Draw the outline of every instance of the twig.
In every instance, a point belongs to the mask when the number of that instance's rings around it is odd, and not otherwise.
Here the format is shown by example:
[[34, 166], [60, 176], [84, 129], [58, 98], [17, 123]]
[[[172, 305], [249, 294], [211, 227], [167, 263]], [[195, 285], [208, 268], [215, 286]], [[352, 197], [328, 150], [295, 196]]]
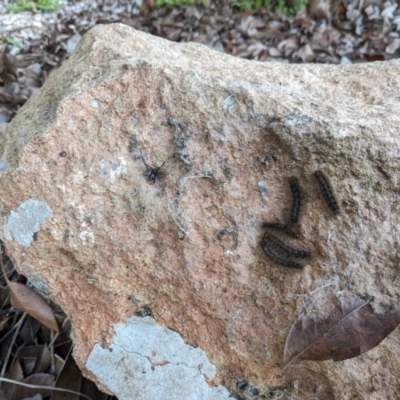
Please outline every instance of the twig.
[[7, 338], [9, 334], [10, 334], [17, 328], [17, 324], [13, 325], [11, 329], [1, 338], [0, 339], [0, 343], [6, 338]]
[[51, 358], [51, 371], [55, 371], [55, 355], [54, 351], [55, 345], [54, 347], [55, 342], [58, 338], [67, 321], [68, 321], [68, 317], [66, 317], [63, 322], [60, 332], [53, 332], [55, 331], [51, 330], [51, 340], [48, 346], [49, 346], [50, 350]]
[[[11, 354], [12, 349], [14, 345], [20, 329], [22, 325], [28, 314], [25, 312], [15, 326], [16, 326], [16, 331], [15, 329], [14, 335], [10, 343], [3, 365], [0, 375], [0, 378], [3, 379], [2, 377], [4, 376], [8, 362], [9, 359]], [[0, 388], [1, 386], [1, 379], [0, 381]]]
[[82, 393], [67, 389], [59, 388], [51, 387], [53, 386], [37, 385], [29, 384], [21, 382], [6, 378], [0, 377], [0, 383], [1, 381], [18, 385], [34, 389], [46, 389], [50, 390], [57, 391], [74, 394], [84, 398], [88, 400], [93, 400], [93, 399], [83, 394]]

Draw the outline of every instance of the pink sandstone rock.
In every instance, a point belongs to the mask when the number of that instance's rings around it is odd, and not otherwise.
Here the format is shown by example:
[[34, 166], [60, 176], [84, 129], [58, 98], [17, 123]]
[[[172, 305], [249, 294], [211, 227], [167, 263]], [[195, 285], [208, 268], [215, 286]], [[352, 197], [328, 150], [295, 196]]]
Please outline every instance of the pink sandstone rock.
[[[307, 65], [250, 62], [215, 52], [201, 45], [171, 43], [119, 24], [97, 26], [85, 35], [70, 58], [23, 107], [8, 128], [1, 143], [0, 157], [3, 228], [0, 235], [19, 272], [27, 276], [39, 291], [59, 304], [72, 320], [76, 360], [87, 376], [120, 399], [214, 399], [259, 397], [297, 399], [397, 399], [400, 382], [400, 329], [396, 329], [378, 347], [356, 358], [340, 362], [305, 362], [302, 367], [281, 371], [283, 350], [290, 327], [302, 311], [315, 318], [326, 318], [338, 304], [337, 296], [375, 296], [374, 311], [383, 312], [400, 307], [399, 255], [400, 65], [398, 61], [347, 66]], [[299, 225], [300, 238], [286, 241], [311, 253], [303, 269], [286, 268], [273, 263], [261, 250], [262, 221], [288, 221], [291, 205], [290, 176], [298, 177], [304, 196]], [[342, 211], [336, 218], [325, 202], [313, 173], [321, 169], [330, 179]], [[159, 171], [151, 171], [167, 160]]]

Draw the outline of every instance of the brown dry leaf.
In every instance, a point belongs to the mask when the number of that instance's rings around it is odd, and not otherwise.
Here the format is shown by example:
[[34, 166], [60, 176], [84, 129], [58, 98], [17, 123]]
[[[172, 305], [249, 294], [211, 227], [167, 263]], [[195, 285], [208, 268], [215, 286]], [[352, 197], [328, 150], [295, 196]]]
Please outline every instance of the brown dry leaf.
[[11, 54], [5, 53], [4, 54], [4, 59], [3, 57], [4, 65], [4, 70], [1, 76], [5, 84], [8, 84], [16, 80], [17, 80], [17, 71], [18, 67], [17, 62], [17, 58]]
[[17, 400], [32, 397], [39, 393], [44, 397], [48, 396], [52, 393], [52, 388], [54, 385], [54, 376], [49, 374], [41, 373], [37, 373], [39, 374], [34, 374], [24, 379], [22, 382], [33, 385], [38, 385], [50, 387], [47, 389], [42, 389], [36, 388], [38, 389], [29, 388], [21, 386], [18, 386], [13, 396], [13, 400]]
[[[72, 347], [68, 354], [61, 372], [58, 377], [56, 382], [55, 387], [60, 388], [72, 390], [76, 392], [80, 392], [81, 388], [82, 380], [83, 379], [81, 370], [77, 366], [75, 361], [72, 356]], [[53, 391], [50, 400], [79, 400], [79, 396], [75, 394], [57, 391]]]
[[2, 265], [5, 279], [10, 290], [11, 298], [11, 304], [13, 307], [24, 311], [40, 322], [44, 325], [57, 332], [60, 332], [52, 310], [43, 298], [31, 288], [23, 284], [9, 281]]
[[46, 344], [42, 345], [29, 346], [25, 347], [20, 350], [19, 355], [24, 372], [25, 376], [27, 376], [36, 373], [43, 372], [47, 371], [51, 363], [51, 357], [50, 352]]
[[[13, 363], [10, 370], [7, 375], [7, 378], [15, 381], [20, 382], [24, 379], [22, 368], [20, 364], [18, 359], [16, 358]], [[8, 399], [12, 399], [17, 388], [17, 385], [10, 383], [4, 383], [2, 387], [4, 391], [4, 392]]]
[[304, 16], [300, 17], [298, 17], [294, 18], [293, 22], [293, 26], [294, 28], [298, 27], [302, 27], [302, 28], [307, 30], [308, 31], [312, 31], [316, 24], [317, 23], [313, 20]]
[[0, 74], [0, 79], [7, 85], [15, 81], [16, 80], [16, 76], [10, 73], [5, 70]]
[[[107, 400], [109, 397], [105, 394], [100, 392], [96, 385], [88, 379], [84, 378], [81, 371], [72, 356], [72, 351], [73, 347], [71, 346], [61, 371], [56, 381], [55, 388], [70, 390], [77, 392], [75, 393], [71, 393], [54, 390], [49, 400], [79, 400], [85, 398], [100, 400]], [[78, 393], [81, 393], [80, 397]]]
[[8, 315], [8, 310], [5, 310], [0, 312], [0, 332], [2, 332], [4, 330], [9, 328], [9, 324], [10, 325], [13, 318], [13, 316], [12, 315]]
[[144, 17], [148, 16], [151, 12], [156, 3], [155, 0], [144, 0], [142, 3], [140, 11], [140, 15]]
[[309, 18], [316, 19], [324, 19], [328, 21], [331, 21], [332, 17], [331, 12], [330, 1], [324, 0], [310, 0], [307, 4], [307, 15]]
[[358, 297], [350, 298], [344, 296], [340, 298], [341, 306], [325, 321], [316, 321], [302, 314], [292, 326], [286, 341], [283, 361], [284, 367], [298, 364], [305, 360], [322, 361], [331, 359], [339, 361], [355, 357], [375, 347], [390, 333], [395, 329], [400, 322], [400, 311], [383, 314], [375, 314], [369, 300], [366, 302]]
[[8, 356], [8, 350], [13, 338], [12, 335], [4, 335], [0, 344], [0, 361], [1, 365], [4, 365], [4, 363]]
[[291, 39], [286, 39], [282, 41], [278, 44], [278, 50], [286, 56], [290, 55], [293, 51], [299, 48], [299, 43], [297, 39], [295, 38], [289, 38]]
[[8, 378], [14, 380], [18, 381], [22, 381], [24, 377], [21, 365], [20, 364], [18, 359], [16, 357], [9, 372], [9, 374]]
[[51, 308], [41, 296], [31, 288], [23, 284], [8, 281], [7, 283], [11, 294], [11, 305], [15, 308], [25, 311], [44, 325], [52, 329], [57, 332], [60, 332]]
[[303, 46], [297, 51], [297, 56], [304, 62], [309, 62], [314, 59], [314, 52], [310, 45], [308, 43]]
[[40, 394], [36, 394], [32, 397], [31, 397], [23, 399], [24, 400], [43, 400], [43, 396]]
[[81, 393], [92, 399], [101, 400], [110, 400], [110, 398], [104, 393], [100, 392], [100, 391], [97, 387], [94, 382], [84, 377], [82, 382], [81, 389]]
[[385, 51], [388, 54], [395, 54], [396, 52], [400, 47], [400, 40], [396, 39], [397, 40], [393, 40], [390, 44], [386, 46]]
[[6, 45], [4, 44], [0, 46], [0, 75], [3, 71], [4, 69], [4, 56], [6, 48]]
[[9, 400], [9, 399], [4, 393], [1, 389], [0, 391], [0, 400]]
[[335, 29], [331, 27], [324, 26], [320, 26], [322, 27], [317, 28], [314, 33], [312, 37], [312, 41], [316, 43], [320, 48], [328, 48], [328, 47], [338, 43], [340, 40], [340, 32]]
[[280, 57], [281, 55], [280, 51], [276, 48], [274, 47], [270, 47], [269, 50], [269, 55], [272, 57]]
[[[35, 340], [35, 336], [36, 336], [39, 330], [43, 325], [38, 321], [32, 317], [30, 315], [24, 322], [21, 329], [20, 330], [19, 335], [25, 346], [29, 346], [33, 345], [38, 342]], [[38, 372], [42, 372], [40, 371], [35, 371]]]

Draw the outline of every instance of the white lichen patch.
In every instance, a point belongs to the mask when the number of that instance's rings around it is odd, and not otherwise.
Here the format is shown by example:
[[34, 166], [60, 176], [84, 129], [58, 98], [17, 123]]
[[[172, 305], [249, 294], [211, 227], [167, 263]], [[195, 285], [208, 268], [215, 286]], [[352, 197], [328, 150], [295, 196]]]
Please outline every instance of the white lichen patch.
[[[81, 230], [79, 233], [79, 237], [82, 241], [85, 245], [89, 239], [93, 244], [95, 241], [95, 237], [93, 232], [91, 228], [90, 229], [90, 224], [92, 224], [95, 217], [92, 213], [88, 213], [85, 208], [82, 204], [78, 204], [75, 200], [71, 200], [70, 204], [74, 209], [76, 213], [77, 220], [79, 221]], [[95, 214], [98, 219], [102, 219], [98, 217], [101, 216], [101, 211], [97, 210]]]
[[79, 171], [73, 175], [72, 179], [74, 184], [79, 184], [83, 182], [85, 178], [85, 173], [83, 171]]
[[338, 129], [332, 129], [332, 131], [331, 132], [334, 138], [337, 139], [345, 138], [345, 137], [349, 136], [349, 132], [344, 129], [336, 128]]
[[97, 171], [100, 176], [103, 180], [107, 180], [109, 183], [114, 184], [118, 178], [126, 176], [127, 172], [127, 162], [123, 157], [119, 157], [118, 161], [114, 161], [104, 160], [100, 161]]
[[232, 399], [227, 389], [222, 386], [213, 387], [208, 384], [205, 378], [215, 378], [216, 370], [214, 365], [210, 363], [204, 351], [186, 344], [178, 333], [157, 324], [152, 317], [130, 317], [125, 324], [116, 324], [115, 329], [115, 335], [111, 345], [105, 349], [96, 343], [86, 362], [86, 368], [90, 371], [111, 391], [121, 400], [154, 400], [158, 399], [171, 400], [181, 399], [192, 400], [219, 400]]
[[29, 199], [19, 206], [16, 212], [11, 211], [10, 216], [5, 220], [4, 229], [4, 236], [6, 240], [14, 240], [19, 244], [26, 247], [29, 247], [33, 240], [33, 235], [40, 230], [41, 225], [52, 217], [52, 212], [49, 206], [44, 202], [39, 200]]
[[224, 110], [228, 112], [228, 113], [233, 115], [234, 114], [235, 102], [232, 95], [229, 95], [223, 102], [223, 106]]
[[82, 231], [79, 234], [79, 236], [83, 243], [86, 244], [86, 242], [89, 238], [92, 243], [96, 242], [95, 241], [94, 234], [92, 230], [84, 224], [82, 224], [82, 227], [87, 229]]
[[4, 159], [0, 161], [0, 171], [2, 171], [6, 169], [9, 164], [10, 163], [6, 160]]
[[66, 193], [66, 186], [61, 184], [57, 184], [56, 182], [55, 187], [59, 189], [64, 193]]

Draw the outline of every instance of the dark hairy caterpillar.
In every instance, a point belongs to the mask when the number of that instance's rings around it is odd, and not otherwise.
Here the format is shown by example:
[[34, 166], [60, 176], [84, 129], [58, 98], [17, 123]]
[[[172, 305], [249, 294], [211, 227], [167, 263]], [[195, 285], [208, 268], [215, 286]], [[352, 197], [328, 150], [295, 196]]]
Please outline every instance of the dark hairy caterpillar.
[[285, 253], [289, 256], [303, 258], [307, 258], [311, 255], [308, 252], [301, 249], [291, 247], [276, 237], [271, 235], [265, 235], [264, 237], [264, 241], [268, 242], [273, 244], [275, 248], [279, 249]]
[[262, 227], [266, 229], [270, 229], [280, 231], [292, 237], [297, 238], [299, 237], [299, 234], [297, 232], [293, 232], [287, 225], [277, 222], [264, 222], [262, 225]]
[[263, 241], [261, 244], [261, 246], [264, 252], [269, 259], [276, 264], [285, 267], [298, 269], [302, 269], [303, 265], [302, 264], [298, 262], [293, 260], [289, 260], [282, 258], [276, 254], [270, 248], [267, 242]]
[[292, 204], [290, 216], [290, 220], [292, 224], [297, 224], [299, 220], [300, 210], [303, 197], [302, 191], [297, 178], [292, 176], [289, 181], [292, 194]]
[[318, 181], [319, 186], [326, 201], [328, 205], [331, 210], [335, 215], [340, 214], [340, 208], [330, 182], [323, 172], [318, 170], [314, 173]]

